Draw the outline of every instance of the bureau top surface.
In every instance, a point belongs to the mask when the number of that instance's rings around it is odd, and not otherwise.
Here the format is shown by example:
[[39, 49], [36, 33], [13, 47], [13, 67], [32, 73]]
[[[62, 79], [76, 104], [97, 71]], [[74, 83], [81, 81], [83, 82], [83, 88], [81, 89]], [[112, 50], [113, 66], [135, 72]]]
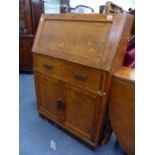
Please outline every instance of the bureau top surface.
[[130, 82], [135, 83], [135, 69], [133, 68], [123, 67], [123, 66], [117, 71], [119, 72], [116, 72], [114, 76], [119, 79]]
[[[32, 50], [33, 52], [49, 56], [68, 61], [102, 70], [108, 70], [112, 67], [113, 63], [117, 56], [117, 53], [120, 53], [120, 46], [122, 46], [121, 50], [125, 51], [124, 47], [126, 47], [127, 43], [128, 36], [130, 31], [131, 19], [131, 15], [123, 14], [112, 15], [112, 14], [103, 15], [97, 14], [42, 14], [40, 20], [37, 32], [33, 46]], [[117, 62], [120, 60], [118, 58]]]

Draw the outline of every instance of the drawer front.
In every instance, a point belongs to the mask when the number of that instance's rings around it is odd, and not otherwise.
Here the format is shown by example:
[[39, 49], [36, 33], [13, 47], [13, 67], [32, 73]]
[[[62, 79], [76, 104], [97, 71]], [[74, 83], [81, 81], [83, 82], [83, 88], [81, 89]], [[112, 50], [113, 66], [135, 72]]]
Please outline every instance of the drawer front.
[[[62, 79], [80, 86], [80, 87], [93, 89], [98, 91], [100, 89], [100, 85], [102, 76], [102, 72], [97, 70], [93, 69], [80, 65], [72, 63], [65, 62], [57, 59], [48, 58], [43, 56], [38, 55], [34, 55], [34, 69], [43, 73], [45, 73]], [[104, 73], [103, 75], [105, 75]]]
[[72, 82], [83, 87], [91, 88], [92, 89], [99, 90], [100, 86], [101, 78], [102, 73], [100, 71], [92, 69], [90, 69], [84, 66], [73, 64], [65, 63], [64, 76], [65, 79], [70, 81], [71, 82]]
[[34, 55], [34, 60], [33, 58], [34, 62], [34, 69], [35, 69], [41, 72], [52, 75], [60, 77], [61, 75], [62, 77], [63, 66], [64, 66], [62, 61], [57, 60], [53, 59], [51, 59], [38, 55]]

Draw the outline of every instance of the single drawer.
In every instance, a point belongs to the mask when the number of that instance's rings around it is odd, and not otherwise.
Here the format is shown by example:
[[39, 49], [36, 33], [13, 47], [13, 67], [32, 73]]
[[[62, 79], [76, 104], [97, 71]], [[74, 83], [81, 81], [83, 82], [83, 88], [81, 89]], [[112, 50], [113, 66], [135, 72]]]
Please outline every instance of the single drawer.
[[33, 58], [34, 70], [35, 70], [48, 74], [55, 76], [61, 77], [62, 76], [63, 66], [64, 66], [62, 61], [57, 60], [53, 59], [38, 55], [34, 55]]
[[64, 70], [64, 78], [69, 81], [79, 85], [83, 87], [91, 88], [92, 89], [99, 90], [101, 81], [102, 73], [102, 72], [97, 70], [85, 67], [85, 66], [73, 64], [71, 63], [65, 63]]

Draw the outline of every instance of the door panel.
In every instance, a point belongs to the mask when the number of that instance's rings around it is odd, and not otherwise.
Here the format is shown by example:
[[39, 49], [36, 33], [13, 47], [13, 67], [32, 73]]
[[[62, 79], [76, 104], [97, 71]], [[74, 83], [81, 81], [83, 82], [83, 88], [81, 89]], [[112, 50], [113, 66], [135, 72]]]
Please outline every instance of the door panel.
[[95, 131], [97, 119], [97, 117], [99, 109], [99, 103], [98, 96], [90, 93], [89, 92], [85, 92], [82, 90], [77, 88], [70, 85], [70, 86], [68, 85], [66, 89], [65, 104], [66, 104], [65, 115], [65, 126], [71, 130], [75, 133], [82, 136], [82, 137], [88, 139], [89, 141], [92, 137]]
[[36, 84], [38, 88], [37, 90], [40, 91], [36, 94], [39, 96], [37, 96], [39, 101], [38, 102], [39, 106], [39, 110], [44, 113], [47, 113], [48, 117], [49, 115], [51, 119], [55, 121], [59, 121], [61, 122], [62, 115], [61, 110], [60, 104], [58, 103], [62, 98], [61, 99], [62, 95], [61, 83], [60, 81], [53, 78], [50, 78], [41, 74], [42, 73], [34, 73], [37, 75], [36, 78]]

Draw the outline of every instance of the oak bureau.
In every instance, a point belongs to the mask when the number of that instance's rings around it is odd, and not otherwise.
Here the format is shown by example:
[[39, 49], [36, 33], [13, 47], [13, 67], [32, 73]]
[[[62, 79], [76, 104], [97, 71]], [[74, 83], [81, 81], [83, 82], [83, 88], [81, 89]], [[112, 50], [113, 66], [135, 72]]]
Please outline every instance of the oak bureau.
[[103, 128], [107, 109], [109, 92], [112, 76], [120, 67], [122, 65], [124, 56], [133, 19], [132, 15], [126, 14], [109, 14], [105, 15], [97, 14], [42, 14], [33, 46], [32, 50], [33, 54], [33, 70], [34, 74], [38, 109], [39, 113], [40, 113], [57, 124], [75, 135], [93, 147], [97, 147], [103, 132]]

